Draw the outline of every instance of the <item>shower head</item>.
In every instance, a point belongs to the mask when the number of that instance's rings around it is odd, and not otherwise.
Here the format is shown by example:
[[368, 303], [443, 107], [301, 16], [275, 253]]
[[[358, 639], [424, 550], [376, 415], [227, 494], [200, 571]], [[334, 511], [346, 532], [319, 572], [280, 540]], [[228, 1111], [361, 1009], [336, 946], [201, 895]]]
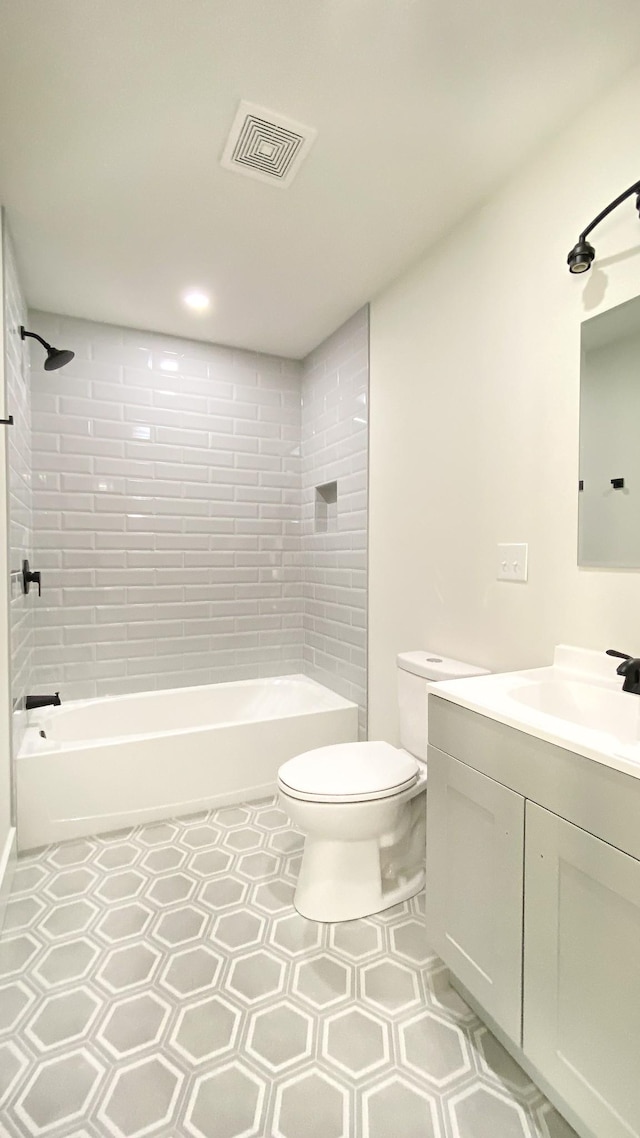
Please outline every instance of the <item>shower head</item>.
[[54, 348], [50, 346], [47, 349], [47, 358], [44, 364], [44, 370], [49, 371], [54, 371], [68, 364], [74, 357], [75, 352], [68, 350], [63, 350]]
[[75, 353], [69, 350], [57, 349], [45, 341], [42, 337], [35, 333], [27, 331], [23, 326], [20, 326], [20, 335], [22, 340], [28, 337], [35, 339], [42, 344], [48, 354], [44, 364], [44, 370], [49, 371], [54, 371], [68, 364], [74, 357]]

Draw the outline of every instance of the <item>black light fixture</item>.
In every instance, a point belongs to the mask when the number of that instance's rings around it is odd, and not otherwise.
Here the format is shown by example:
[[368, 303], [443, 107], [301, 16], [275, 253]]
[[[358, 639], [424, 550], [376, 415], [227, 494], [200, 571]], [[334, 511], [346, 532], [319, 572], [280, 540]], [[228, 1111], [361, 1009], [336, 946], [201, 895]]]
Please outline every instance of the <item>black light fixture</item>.
[[594, 259], [595, 255], [595, 248], [586, 240], [581, 238], [570, 252], [567, 259], [571, 273], [578, 274], [589, 270]]
[[28, 337], [33, 338], [42, 344], [48, 354], [44, 364], [44, 370], [49, 371], [57, 370], [70, 362], [74, 357], [75, 353], [69, 350], [57, 349], [45, 341], [42, 337], [35, 333], [26, 330], [24, 326], [20, 326], [20, 335], [22, 340]]
[[610, 213], [620, 204], [634, 193], [636, 194], [636, 208], [640, 216], [640, 181], [635, 183], [620, 195], [598, 214], [594, 219], [580, 234], [577, 243], [569, 253], [567, 259], [570, 273], [579, 274], [589, 270], [595, 257], [595, 248], [586, 240], [589, 233]]

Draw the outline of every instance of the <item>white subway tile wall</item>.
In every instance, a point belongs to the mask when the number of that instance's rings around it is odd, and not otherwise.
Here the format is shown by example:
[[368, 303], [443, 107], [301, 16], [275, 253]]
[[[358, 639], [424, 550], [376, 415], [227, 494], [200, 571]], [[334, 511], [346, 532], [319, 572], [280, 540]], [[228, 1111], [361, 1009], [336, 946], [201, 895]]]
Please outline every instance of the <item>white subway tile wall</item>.
[[[5, 224], [3, 228], [4, 254], [4, 301], [6, 410], [14, 419], [14, 425], [0, 428], [7, 431], [8, 458], [9, 530], [11, 585], [10, 617], [11, 637], [11, 691], [14, 708], [21, 710], [24, 696], [30, 691], [32, 679], [32, 619], [35, 595], [24, 596], [22, 589], [21, 567], [24, 559], [33, 561], [29, 373], [29, 352], [27, 344], [20, 339], [19, 326], [26, 324], [27, 312], [19, 281], [11, 240]], [[24, 722], [24, 716], [14, 714], [14, 754], [19, 749]]]
[[[77, 359], [61, 371], [45, 374], [40, 346], [32, 348], [34, 563], [44, 574], [43, 598], [35, 607], [33, 683], [77, 698], [303, 671], [359, 704], [361, 736], [366, 738], [366, 671], [368, 311], [365, 307], [311, 354], [303, 363], [41, 313], [30, 314], [32, 325], [52, 343], [75, 350]], [[316, 487], [337, 483], [337, 501], [329, 505], [328, 522], [318, 524]]]
[[43, 596], [34, 609], [34, 683], [71, 699], [303, 671], [300, 416], [301, 366], [298, 362], [36, 312], [28, 316], [34, 329], [56, 345], [74, 350], [77, 357], [61, 371], [43, 372], [44, 354], [37, 344], [32, 351], [34, 566], [43, 573]]
[[302, 545], [304, 612], [304, 672], [359, 705], [360, 738], [367, 737], [367, 559], [369, 312], [367, 305], [318, 347], [303, 363], [302, 380]]

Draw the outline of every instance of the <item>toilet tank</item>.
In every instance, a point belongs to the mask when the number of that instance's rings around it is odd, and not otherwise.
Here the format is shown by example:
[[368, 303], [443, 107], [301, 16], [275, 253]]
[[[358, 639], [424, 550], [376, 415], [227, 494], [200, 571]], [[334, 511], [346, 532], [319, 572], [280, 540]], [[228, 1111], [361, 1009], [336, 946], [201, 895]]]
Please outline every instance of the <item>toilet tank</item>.
[[400, 719], [400, 736], [401, 746], [419, 759], [427, 759], [427, 711], [428, 685], [434, 682], [473, 677], [488, 674], [487, 670], [462, 661], [440, 656], [436, 653], [424, 650], [401, 653], [397, 655], [397, 682]]

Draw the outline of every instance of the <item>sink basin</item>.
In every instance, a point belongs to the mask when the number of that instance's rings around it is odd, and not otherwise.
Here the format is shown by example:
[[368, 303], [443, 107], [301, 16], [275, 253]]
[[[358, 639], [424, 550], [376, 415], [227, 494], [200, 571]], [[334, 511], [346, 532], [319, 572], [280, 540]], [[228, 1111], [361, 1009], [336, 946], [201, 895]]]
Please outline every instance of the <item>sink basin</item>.
[[557, 678], [530, 682], [526, 685], [516, 686], [509, 691], [509, 698], [526, 707], [592, 731], [601, 732], [614, 736], [622, 745], [629, 745], [640, 741], [640, 696], [600, 686], [592, 682]]
[[557, 745], [570, 749], [640, 778], [640, 695], [622, 691], [622, 679], [616, 675], [616, 662], [602, 652], [564, 646], [557, 646], [552, 666], [514, 672], [495, 674], [434, 684], [430, 689], [433, 694]]

